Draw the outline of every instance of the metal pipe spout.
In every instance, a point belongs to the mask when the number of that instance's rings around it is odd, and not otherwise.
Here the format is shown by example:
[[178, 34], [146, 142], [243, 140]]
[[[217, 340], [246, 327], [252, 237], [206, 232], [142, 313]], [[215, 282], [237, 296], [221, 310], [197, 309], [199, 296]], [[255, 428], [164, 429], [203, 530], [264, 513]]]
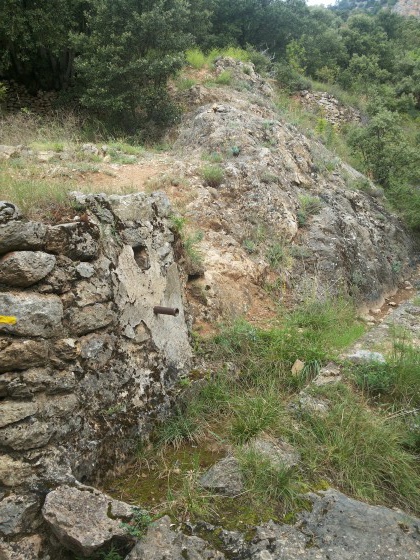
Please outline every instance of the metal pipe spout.
[[166, 315], [175, 316], [175, 317], [179, 315], [179, 309], [177, 308], [164, 307], [160, 306], [155, 306], [153, 309], [154, 314], [157, 315]]

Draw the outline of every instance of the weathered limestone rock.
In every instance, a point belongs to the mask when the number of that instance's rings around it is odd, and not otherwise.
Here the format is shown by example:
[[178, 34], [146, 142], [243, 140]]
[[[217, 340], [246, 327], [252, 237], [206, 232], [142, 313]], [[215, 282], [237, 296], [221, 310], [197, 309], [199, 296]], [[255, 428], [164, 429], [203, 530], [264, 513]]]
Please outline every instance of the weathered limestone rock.
[[205, 488], [209, 489], [210, 491], [230, 496], [234, 496], [239, 494], [244, 490], [244, 486], [242, 476], [240, 470], [239, 462], [233, 456], [229, 456], [214, 464], [200, 479], [200, 485]]
[[0, 484], [1, 484], [7, 487], [16, 487], [29, 482], [34, 473], [32, 466], [22, 461], [14, 459], [8, 455], [4, 454], [0, 454]]
[[40, 340], [18, 340], [2, 338], [0, 341], [0, 372], [15, 370], [23, 370], [32, 367], [42, 366], [46, 364], [48, 359], [48, 345], [46, 341]]
[[17, 321], [15, 325], [10, 325], [0, 324], [0, 332], [7, 332], [21, 336], [44, 337], [50, 337], [59, 335], [62, 329], [63, 307], [59, 297], [52, 295], [41, 295], [26, 292], [21, 294], [13, 293], [0, 293], [0, 309], [2, 314], [16, 317]]
[[86, 367], [91, 368], [99, 368], [104, 366], [111, 358], [115, 345], [115, 338], [110, 335], [92, 334], [81, 338], [80, 343], [80, 354], [83, 359], [86, 360]]
[[8, 253], [13, 251], [30, 250], [38, 250], [44, 248], [47, 226], [41, 223], [32, 222], [11, 221], [3, 225], [0, 225], [0, 254]]
[[23, 538], [16, 542], [7, 542], [0, 538], [0, 560], [39, 560], [41, 551], [42, 541], [41, 537], [38, 535], [33, 535]]
[[327, 365], [321, 368], [317, 376], [312, 381], [315, 385], [319, 386], [334, 383], [338, 383], [342, 379], [340, 366], [330, 361]]
[[32, 368], [21, 373], [21, 383], [25, 385], [27, 394], [21, 396], [31, 396], [35, 393], [44, 392], [50, 395], [61, 393], [67, 393], [75, 389], [76, 385], [76, 381], [74, 373], [71, 371], [52, 371], [51, 369], [39, 368]]
[[224, 560], [225, 556], [220, 552], [213, 549], [209, 543], [200, 538], [193, 536], [187, 536], [171, 528], [171, 521], [169, 517], [165, 516], [152, 524], [149, 528], [146, 534], [126, 558], [126, 560], [184, 560], [187, 558], [190, 560]]
[[247, 448], [254, 450], [264, 458], [268, 459], [273, 466], [280, 468], [290, 468], [300, 463], [300, 454], [289, 443], [278, 438], [274, 438], [264, 433], [263, 435], [256, 438], [247, 444]]
[[302, 529], [304, 533], [312, 538], [316, 544], [316, 548], [320, 549], [328, 560], [353, 560], [357, 558], [368, 558], [372, 560], [403, 560], [420, 558], [420, 521], [403, 513], [379, 506], [372, 506], [352, 499], [333, 489], [312, 496], [313, 510], [304, 515]]
[[0, 446], [13, 448], [12, 449], [18, 451], [40, 448], [47, 445], [53, 434], [55, 429], [54, 424], [37, 421], [36, 419], [30, 419], [29, 421], [21, 422], [18, 424], [10, 425], [4, 428], [0, 429]]
[[81, 262], [76, 266], [76, 270], [78, 274], [81, 278], [90, 278], [94, 275], [95, 271], [94, 267], [90, 264], [85, 262]]
[[109, 325], [115, 320], [115, 316], [111, 308], [111, 305], [97, 304], [87, 306], [81, 309], [71, 309], [67, 315], [70, 331], [73, 334], [80, 336], [87, 333], [100, 329]]
[[0, 283], [12, 286], [25, 287], [31, 286], [49, 274], [54, 268], [56, 260], [54, 256], [40, 251], [16, 251], [7, 254], [0, 259]]
[[127, 504], [117, 501], [91, 488], [86, 487], [81, 490], [66, 486], [62, 486], [47, 495], [42, 511], [43, 517], [59, 541], [66, 547], [85, 556], [89, 556], [116, 537], [130, 541], [131, 538], [121, 526], [121, 522], [130, 520], [133, 514], [132, 508]]
[[48, 229], [46, 245], [46, 249], [50, 252], [66, 256], [74, 260], [89, 261], [97, 257], [99, 249], [97, 241], [99, 234], [97, 227], [91, 223], [86, 224], [83, 222], [76, 222], [49, 227]]
[[13, 423], [17, 422], [35, 414], [38, 412], [38, 406], [36, 402], [30, 401], [3, 401], [1, 408], [0, 423], [0, 427], [3, 427]]
[[22, 217], [21, 213], [19, 209], [15, 204], [5, 201], [0, 201], [0, 224], [3, 224], [9, 221], [14, 220], [20, 219]]
[[36, 528], [37, 523], [35, 521], [37, 510], [39, 505], [37, 500], [32, 496], [21, 496], [14, 494], [10, 494], [0, 502], [0, 536], [9, 536], [18, 534], [28, 532]]
[[367, 363], [372, 362], [381, 363], [383, 364], [387, 362], [383, 354], [363, 349], [359, 349], [352, 353], [346, 354], [346, 359], [354, 363], [359, 364]]
[[77, 304], [78, 306], [83, 307], [97, 303], [108, 302], [112, 297], [112, 290], [109, 282], [94, 277], [92, 280], [79, 282], [76, 287], [75, 292]]

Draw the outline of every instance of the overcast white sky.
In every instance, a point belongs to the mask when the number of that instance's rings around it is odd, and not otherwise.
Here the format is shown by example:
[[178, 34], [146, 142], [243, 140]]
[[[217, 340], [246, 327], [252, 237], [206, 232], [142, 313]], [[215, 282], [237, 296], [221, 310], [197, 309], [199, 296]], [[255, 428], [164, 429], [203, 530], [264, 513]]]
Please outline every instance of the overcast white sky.
[[334, 4], [334, 0], [307, 0], [307, 4], [310, 6], [319, 5], [327, 6], [333, 4]]

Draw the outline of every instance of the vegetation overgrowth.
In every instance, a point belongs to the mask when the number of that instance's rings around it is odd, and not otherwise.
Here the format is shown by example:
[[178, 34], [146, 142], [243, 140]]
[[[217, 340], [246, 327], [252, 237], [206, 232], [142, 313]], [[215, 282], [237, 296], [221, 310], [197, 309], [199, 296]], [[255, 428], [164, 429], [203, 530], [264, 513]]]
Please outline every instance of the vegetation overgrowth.
[[[303, 495], [307, 491], [336, 487], [353, 497], [375, 503], [399, 507], [418, 514], [420, 510], [420, 472], [417, 459], [419, 440], [415, 426], [418, 422], [419, 352], [396, 339], [394, 351], [386, 365], [373, 364], [362, 367], [346, 364], [341, 382], [320, 386], [310, 383], [322, 367], [361, 334], [363, 327], [356, 319], [353, 305], [346, 299], [320, 302], [310, 301], [290, 313], [269, 330], [262, 330], [242, 320], [227, 325], [214, 337], [202, 342], [200, 352], [211, 359], [215, 371], [193, 391], [186, 387], [186, 395], [172, 415], [156, 429], [153, 447], [141, 450], [131, 471], [112, 484], [123, 498], [134, 500], [156, 513], [168, 513], [181, 520], [198, 518], [242, 528], [265, 519], [272, 518], [288, 522], [294, 519], [296, 512], [308, 507]], [[204, 469], [229, 452], [238, 459], [245, 486], [244, 493], [234, 498], [220, 497], [202, 488], [199, 481]], [[289, 467], [274, 463], [251, 445], [255, 437], [278, 438], [292, 445], [300, 456], [299, 464]], [[297, 358], [305, 363], [302, 371], [292, 373], [292, 367]], [[376, 374], [379, 366], [385, 371], [385, 376]]]
[[[333, 8], [309, 8], [303, 0], [246, 0], [233, 4], [223, 0], [201, 0], [193, 2], [178, 0], [161, 0], [153, 4], [126, 0], [117, 4], [108, 0], [75, 0], [71, 3], [54, 0], [54, 7], [18, 7], [13, 0], [5, 0], [0, 9], [0, 45], [4, 53], [0, 61], [0, 79], [13, 79], [24, 84], [34, 93], [40, 88], [60, 90], [62, 105], [72, 104], [89, 110], [89, 118], [84, 120], [83, 132], [63, 122], [65, 138], [57, 138], [53, 126], [39, 122], [40, 129], [33, 141], [52, 142], [58, 147], [81, 137], [126, 136], [140, 145], [147, 138], [157, 138], [165, 127], [178, 119], [181, 110], [172, 101], [167, 88], [168, 78], [175, 78], [180, 88], [190, 87], [192, 78], [176, 78], [184, 64], [198, 70], [211, 67], [220, 55], [256, 64], [257, 71], [269, 73], [286, 94], [301, 89], [322, 89], [334, 94], [341, 101], [359, 107], [364, 116], [364, 126], [348, 126], [338, 130], [327, 123], [323, 115], [308, 117], [295, 107], [290, 112], [291, 102], [282, 95], [279, 105], [285, 116], [318, 136], [331, 150], [366, 174], [385, 189], [394, 206], [414, 229], [420, 229], [420, 157], [418, 125], [420, 112], [420, 22], [414, 18], [405, 18], [391, 12], [385, 2], [367, 6], [366, 11], [344, 0]], [[215, 85], [228, 85], [231, 81], [230, 72], [222, 72], [214, 80]], [[0, 88], [0, 99], [6, 95], [7, 85], [5, 81]], [[130, 162], [126, 155], [120, 162]]]

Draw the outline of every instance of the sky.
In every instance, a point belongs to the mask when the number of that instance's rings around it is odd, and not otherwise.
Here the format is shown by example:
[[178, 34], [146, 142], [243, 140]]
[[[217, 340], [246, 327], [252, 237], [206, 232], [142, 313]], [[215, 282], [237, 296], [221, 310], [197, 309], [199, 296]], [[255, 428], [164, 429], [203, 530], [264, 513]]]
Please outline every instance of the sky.
[[334, 4], [334, 0], [307, 0], [307, 4], [310, 6], [319, 5], [327, 6], [333, 4]]

